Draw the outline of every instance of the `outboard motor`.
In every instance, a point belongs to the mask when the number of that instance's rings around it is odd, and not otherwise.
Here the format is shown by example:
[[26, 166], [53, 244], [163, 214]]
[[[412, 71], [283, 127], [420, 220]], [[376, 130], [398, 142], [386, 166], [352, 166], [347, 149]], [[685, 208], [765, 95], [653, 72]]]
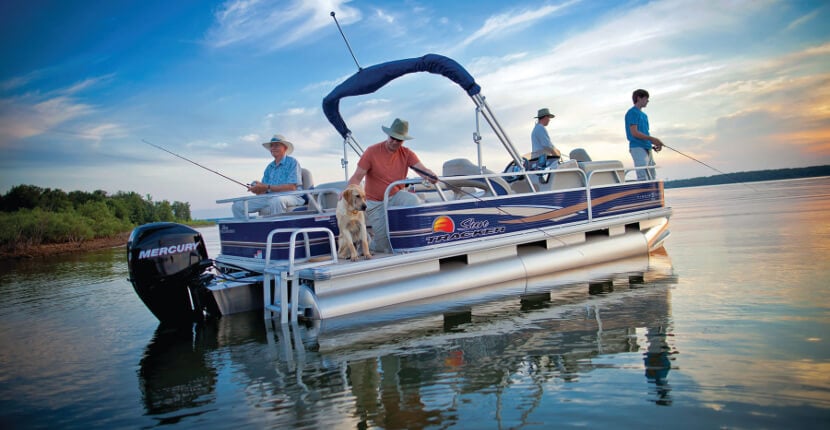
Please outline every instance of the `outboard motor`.
[[218, 308], [213, 297], [205, 286], [212, 279], [213, 275], [204, 271], [213, 264], [208, 258], [206, 247], [201, 234], [188, 226], [167, 222], [159, 222], [142, 225], [134, 229], [127, 244], [127, 254], [130, 280], [136, 292], [152, 313], [163, 323], [179, 323], [199, 321], [207, 314], [219, 315]]

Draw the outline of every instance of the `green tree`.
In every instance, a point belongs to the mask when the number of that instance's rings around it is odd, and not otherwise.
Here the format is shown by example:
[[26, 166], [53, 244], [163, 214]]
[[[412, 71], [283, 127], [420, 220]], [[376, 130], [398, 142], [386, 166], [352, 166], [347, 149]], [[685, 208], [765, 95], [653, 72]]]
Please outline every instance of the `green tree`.
[[176, 220], [183, 221], [191, 221], [191, 216], [190, 207], [189, 203], [185, 203], [176, 201], [172, 205], [172, 209]]
[[16, 211], [22, 209], [33, 209], [38, 207], [43, 190], [42, 188], [32, 185], [19, 185], [10, 189], [10, 190], [4, 197], [3, 201], [4, 205], [3, 210], [9, 212]]
[[47, 188], [42, 193], [38, 207], [51, 212], [60, 212], [72, 210], [73, 205], [67, 193], [59, 189], [52, 190]]
[[163, 200], [163, 201], [155, 203], [154, 208], [154, 221], [164, 221], [171, 222], [175, 220], [175, 218], [171, 204], [167, 200]]

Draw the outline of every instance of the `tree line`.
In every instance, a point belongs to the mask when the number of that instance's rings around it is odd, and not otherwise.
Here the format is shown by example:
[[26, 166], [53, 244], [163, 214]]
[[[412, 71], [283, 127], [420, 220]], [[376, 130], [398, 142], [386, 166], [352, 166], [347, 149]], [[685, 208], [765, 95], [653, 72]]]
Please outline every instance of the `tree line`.
[[77, 191], [65, 192], [59, 189], [42, 188], [32, 185], [19, 185], [12, 188], [5, 194], [0, 196], [0, 246], [9, 250], [50, 243], [77, 243], [92, 239], [111, 237], [129, 231], [139, 225], [151, 222], [168, 221], [185, 223], [191, 221], [190, 203], [162, 201], [154, 202], [149, 194], [145, 198], [134, 192], [120, 192], [109, 196], [106, 191], [98, 190], [91, 192]]
[[740, 172], [678, 180], [667, 180], [665, 183], [665, 188], [672, 188], [702, 186], [747, 182], [793, 179], [812, 177], [830, 176], [830, 165], [822, 165], [799, 168], [786, 168], [744, 172]]

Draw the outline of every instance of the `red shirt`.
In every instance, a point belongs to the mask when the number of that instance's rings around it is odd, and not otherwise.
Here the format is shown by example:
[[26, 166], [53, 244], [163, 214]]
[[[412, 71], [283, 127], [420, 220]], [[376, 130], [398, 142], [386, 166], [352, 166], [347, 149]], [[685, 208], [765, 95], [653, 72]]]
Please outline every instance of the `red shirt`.
[[[389, 152], [384, 141], [369, 147], [363, 154], [358, 163], [358, 167], [366, 170], [365, 183], [365, 191], [368, 200], [381, 201], [387, 186], [392, 182], [407, 178], [408, 168], [421, 162], [414, 152], [408, 148], [402, 146], [394, 153]], [[398, 191], [404, 187], [402, 185], [389, 192], [391, 197]]]

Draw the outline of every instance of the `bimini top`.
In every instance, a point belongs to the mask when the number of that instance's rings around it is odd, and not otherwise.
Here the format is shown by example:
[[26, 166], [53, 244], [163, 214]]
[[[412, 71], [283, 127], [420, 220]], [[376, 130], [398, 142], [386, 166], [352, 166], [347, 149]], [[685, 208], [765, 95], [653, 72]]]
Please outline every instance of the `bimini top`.
[[396, 78], [414, 72], [426, 72], [443, 75], [456, 83], [472, 97], [479, 93], [481, 89], [470, 74], [457, 62], [447, 57], [435, 54], [428, 54], [421, 57], [394, 61], [375, 65], [360, 70], [330, 92], [323, 100], [323, 110], [328, 120], [344, 139], [350, 133], [339, 111], [339, 103], [342, 98], [353, 96], [373, 93]]

